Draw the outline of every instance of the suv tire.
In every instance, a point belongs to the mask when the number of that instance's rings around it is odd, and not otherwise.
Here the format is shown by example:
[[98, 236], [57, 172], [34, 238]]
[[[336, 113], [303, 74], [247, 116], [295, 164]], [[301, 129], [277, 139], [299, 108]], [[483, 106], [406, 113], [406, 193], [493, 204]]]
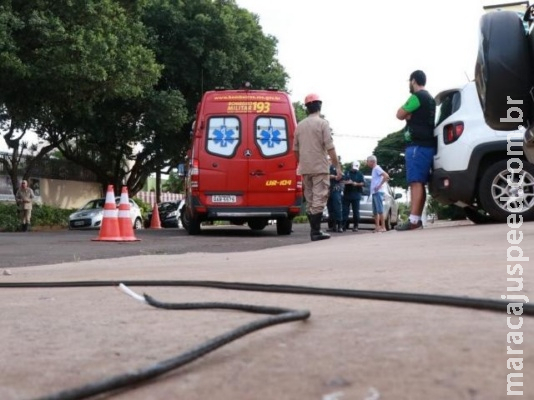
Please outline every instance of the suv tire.
[[532, 47], [532, 37], [527, 38], [523, 23], [516, 13], [509, 11], [500, 11], [486, 14], [482, 16], [480, 26], [480, 36], [481, 36], [475, 70], [475, 80], [485, 120], [490, 127], [496, 130], [510, 131], [518, 129], [518, 123], [513, 121], [504, 122], [500, 120], [508, 116], [510, 105], [506, 100], [508, 96], [516, 101], [522, 100], [523, 104], [514, 106], [522, 110], [524, 120], [529, 120], [531, 115], [531, 103], [529, 93], [532, 83], [532, 62], [530, 58], [529, 40]]
[[[505, 201], [498, 200], [503, 196], [508, 197], [514, 194], [514, 188], [508, 185], [507, 178], [510, 174], [507, 165], [507, 160], [501, 160], [490, 166], [483, 174], [479, 184], [479, 196], [482, 207], [494, 220], [501, 222], [506, 222], [508, 216], [513, 213], [507, 209], [507, 205]], [[523, 216], [524, 220], [531, 220], [534, 216], [534, 165], [523, 160], [523, 168], [522, 173], [524, 174], [523, 185], [528, 191], [524, 193], [523, 202], [523, 211], [516, 213]], [[519, 174], [512, 174], [512, 182], [518, 182]], [[514, 206], [517, 207], [517, 201]]]

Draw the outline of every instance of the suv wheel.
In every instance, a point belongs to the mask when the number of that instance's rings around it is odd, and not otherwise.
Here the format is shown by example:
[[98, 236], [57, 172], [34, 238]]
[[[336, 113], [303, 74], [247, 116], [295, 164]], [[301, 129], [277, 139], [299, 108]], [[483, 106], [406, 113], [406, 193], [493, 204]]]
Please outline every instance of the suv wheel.
[[501, 117], [508, 115], [510, 105], [504, 99], [509, 98], [522, 101], [519, 106], [525, 118], [529, 120], [531, 116], [530, 99], [529, 91], [532, 85], [532, 62], [530, 56], [530, 48], [533, 38], [531, 34], [527, 39], [524, 26], [521, 20], [514, 12], [492, 12], [482, 16], [480, 23], [480, 31], [481, 37], [475, 71], [475, 80], [486, 122], [492, 129], [509, 131], [517, 129], [518, 122]]
[[[488, 168], [483, 175], [479, 185], [479, 196], [482, 207], [494, 220], [501, 222], [506, 222], [507, 217], [511, 214], [514, 209], [522, 210], [516, 213], [522, 215], [525, 220], [530, 220], [534, 218], [534, 166], [523, 160], [523, 169], [520, 174], [509, 172], [507, 165], [507, 160], [501, 160]], [[508, 184], [508, 179], [513, 183], [518, 184], [517, 186]], [[517, 200], [513, 201], [507, 200], [517, 198]]]

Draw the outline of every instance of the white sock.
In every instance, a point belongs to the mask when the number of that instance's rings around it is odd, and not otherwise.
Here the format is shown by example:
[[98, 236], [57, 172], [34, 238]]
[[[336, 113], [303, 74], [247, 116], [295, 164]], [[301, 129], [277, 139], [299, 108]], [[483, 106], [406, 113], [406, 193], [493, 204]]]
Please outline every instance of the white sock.
[[415, 224], [416, 224], [421, 220], [421, 216], [417, 216], [412, 214], [411, 213], [409, 217], [410, 223]]

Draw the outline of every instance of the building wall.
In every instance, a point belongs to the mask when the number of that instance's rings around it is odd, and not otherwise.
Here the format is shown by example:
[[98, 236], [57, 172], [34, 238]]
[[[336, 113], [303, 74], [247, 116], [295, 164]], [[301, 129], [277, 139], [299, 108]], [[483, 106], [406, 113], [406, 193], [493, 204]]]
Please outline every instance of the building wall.
[[39, 184], [39, 190], [42, 203], [47, 205], [65, 209], [78, 208], [82, 206], [88, 201], [95, 198], [106, 197], [102, 192], [100, 184], [93, 182], [83, 182], [41, 178]]

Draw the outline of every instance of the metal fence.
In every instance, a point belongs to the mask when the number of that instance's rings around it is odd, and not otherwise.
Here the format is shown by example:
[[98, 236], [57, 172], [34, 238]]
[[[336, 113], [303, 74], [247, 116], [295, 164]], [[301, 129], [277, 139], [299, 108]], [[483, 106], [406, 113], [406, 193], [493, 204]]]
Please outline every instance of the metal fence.
[[[156, 202], [156, 193], [153, 191], [139, 191], [135, 196], [144, 202], [149, 204], [153, 207]], [[165, 192], [161, 192], [161, 202], [173, 201], [177, 201], [183, 199], [184, 195], [175, 193]]]
[[[88, 182], [97, 182], [96, 175], [92, 172], [68, 160], [46, 158], [36, 162], [32, 167], [29, 176], [36, 178], [42, 178], [64, 180], [68, 180]], [[23, 158], [19, 166], [17, 175], [21, 176], [25, 172], [27, 159]], [[3, 164], [0, 164], [0, 175], [6, 175], [7, 173]], [[10, 155], [9, 153], [0, 153], [0, 158], [9, 159]]]

